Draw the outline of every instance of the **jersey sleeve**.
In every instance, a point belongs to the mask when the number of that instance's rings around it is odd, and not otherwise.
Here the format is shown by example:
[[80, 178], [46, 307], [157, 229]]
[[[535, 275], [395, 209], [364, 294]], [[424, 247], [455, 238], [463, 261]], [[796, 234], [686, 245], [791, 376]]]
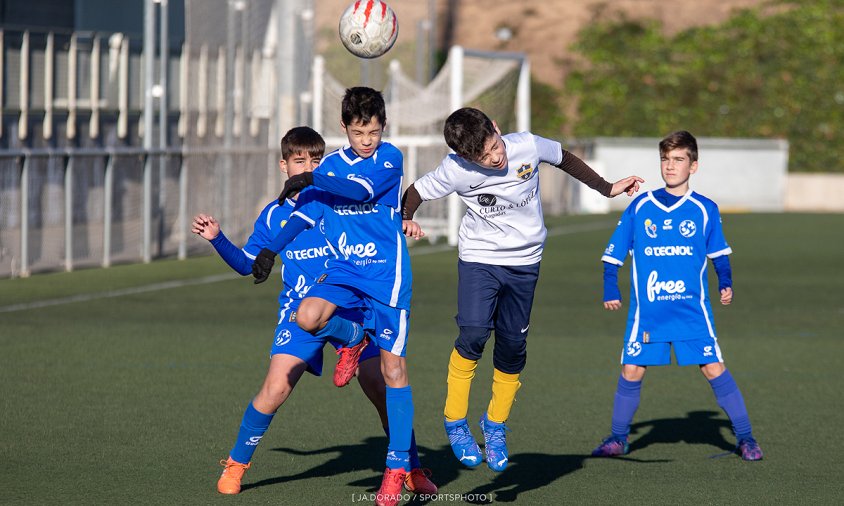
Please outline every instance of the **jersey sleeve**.
[[718, 207], [713, 203], [709, 211], [710, 217], [706, 240], [707, 256], [710, 258], [716, 258], [724, 255], [728, 255], [733, 252], [727, 242], [723, 232], [721, 216]]
[[254, 260], [261, 250], [269, 244], [278, 232], [272, 224], [276, 222], [280, 224], [288, 218], [283, 216], [287, 211], [277, 204], [273, 204], [266, 207], [255, 221], [252, 232], [242, 250], [249, 259]]
[[635, 206], [636, 200], [628, 206], [628, 207], [622, 215], [601, 259], [604, 262], [620, 266], [624, 263], [629, 251], [633, 248], [634, 230]]
[[436, 169], [422, 176], [413, 183], [414, 186], [423, 200], [432, 200], [444, 197], [456, 191], [455, 183], [451, 180], [449, 171], [447, 167], [453, 163], [448, 156]]
[[534, 135], [533, 136], [538, 156], [540, 162], [545, 162], [554, 165], [559, 165], [562, 161], [563, 153], [562, 146], [559, 142], [542, 137]]

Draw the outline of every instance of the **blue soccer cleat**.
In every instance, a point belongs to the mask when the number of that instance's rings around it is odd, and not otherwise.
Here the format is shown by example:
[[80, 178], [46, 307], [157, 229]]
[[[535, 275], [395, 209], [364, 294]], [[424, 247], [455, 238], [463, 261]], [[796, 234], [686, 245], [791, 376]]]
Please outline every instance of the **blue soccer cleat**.
[[475, 467], [481, 463], [483, 459], [479, 446], [470, 431], [467, 421], [465, 418], [452, 422], [445, 420], [444, 424], [446, 433], [449, 439], [455, 457], [463, 464], [469, 467]]
[[757, 461], [763, 459], [763, 453], [759, 445], [753, 437], [749, 437], [739, 440], [736, 448], [740, 454], [742, 459], [746, 461]]
[[484, 435], [486, 459], [488, 467], [494, 471], [499, 472], [504, 470], [507, 466], [509, 460], [509, 456], [506, 444], [506, 431], [509, 430], [504, 423], [497, 423], [489, 420], [485, 412], [479, 423]]
[[601, 444], [593, 450], [591, 455], [595, 457], [610, 457], [629, 454], [629, 444], [626, 438], [620, 438], [616, 436], [609, 436], [603, 440]]

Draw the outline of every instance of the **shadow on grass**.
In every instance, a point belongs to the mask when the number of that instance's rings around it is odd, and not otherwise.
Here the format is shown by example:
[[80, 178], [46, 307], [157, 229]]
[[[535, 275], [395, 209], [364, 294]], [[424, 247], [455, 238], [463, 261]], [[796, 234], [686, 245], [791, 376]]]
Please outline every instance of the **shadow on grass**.
[[722, 436], [724, 427], [730, 432], [732, 431], [730, 421], [716, 418], [720, 413], [712, 411], [694, 411], [689, 413], [683, 418], [670, 418], [651, 420], [633, 424], [631, 428], [631, 436], [637, 435], [644, 432], [642, 436], [637, 438], [631, 437], [630, 449], [631, 453], [657, 443], [676, 443], [683, 442], [690, 444], [710, 445], [732, 453], [736, 445], [729, 442]]
[[[349, 482], [348, 485], [364, 488], [368, 491], [375, 492], [379, 489], [385, 466], [384, 462], [388, 439], [384, 437], [370, 437], [357, 444], [340, 445], [312, 450], [303, 450], [279, 447], [269, 450], [296, 456], [336, 455], [318, 465], [296, 474], [265, 479], [254, 483], [244, 483], [242, 490], [314, 478], [336, 477], [346, 473], [370, 469], [373, 475], [364, 479]], [[433, 481], [438, 487], [442, 487], [456, 479], [463, 468], [454, 461], [450, 446], [445, 446], [436, 450], [422, 446], [418, 447], [422, 467], [434, 470]]]
[[[585, 461], [592, 458], [589, 454], [577, 455], [557, 455], [542, 453], [514, 453], [505, 472], [493, 474], [490, 482], [470, 491], [446, 489], [463, 473], [490, 472], [484, 464], [474, 469], [464, 467], [454, 459], [450, 446], [445, 445], [437, 449], [419, 446], [421, 465], [434, 471], [432, 479], [442, 493], [471, 494], [483, 498], [478, 502], [515, 502], [520, 494], [544, 487], [565, 476], [582, 468]], [[380, 486], [387, 441], [385, 437], [370, 437], [357, 444], [339, 445], [313, 450], [301, 450], [281, 447], [270, 450], [296, 456], [335, 455], [319, 465], [295, 474], [271, 478], [243, 485], [243, 490], [315, 478], [337, 477], [346, 473], [364, 470], [372, 471], [371, 476], [349, 482], [349, 486], [360, 487], [375, 493]], [[695, 411], [682, 418], [670, 418], [644, 421], [631, 425], [631, 434], [635, 439], [630, 446], [631, 453], [657, 443], [679, 443], [711, 445], [731, 453], [736, 448], [723, 437], [722, 429], [731, 427], [728, 421], [715, 418], [719, 413], [711, 411]], [[643, 464], [667, 462], [663, 459], [646, 460], [627, 455], [614, 459]], [[415, 499], [412, 504], [420, 504]]]

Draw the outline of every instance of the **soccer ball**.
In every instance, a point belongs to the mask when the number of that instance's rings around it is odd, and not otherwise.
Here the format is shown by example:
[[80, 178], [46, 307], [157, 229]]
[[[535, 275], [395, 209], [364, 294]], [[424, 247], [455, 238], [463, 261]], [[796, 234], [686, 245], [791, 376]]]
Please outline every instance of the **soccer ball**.
[[363, 58], [376, 58], [387, 52], [395, 43], [398, 33], [398, 23], [396, 15], [387, 4], [379, 0], [357, 0], [348, 7], [340, 18], [339, 27], [339, 36], [346, 49], [356, 56]]

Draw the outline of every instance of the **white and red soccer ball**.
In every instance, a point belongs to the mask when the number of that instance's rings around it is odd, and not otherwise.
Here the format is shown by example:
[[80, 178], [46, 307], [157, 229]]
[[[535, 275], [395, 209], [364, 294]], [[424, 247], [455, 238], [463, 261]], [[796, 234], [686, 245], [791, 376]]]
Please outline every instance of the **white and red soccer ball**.
[[363, 58], [376, 58], [387, 52], [395, 43], [398, 33], [398, 22], [394, 11], [385, 3], [379, 0], [357, 0], [348, 7], [340, 18], [339, 27], [339, 36], [346, 49], [356, 56]]

